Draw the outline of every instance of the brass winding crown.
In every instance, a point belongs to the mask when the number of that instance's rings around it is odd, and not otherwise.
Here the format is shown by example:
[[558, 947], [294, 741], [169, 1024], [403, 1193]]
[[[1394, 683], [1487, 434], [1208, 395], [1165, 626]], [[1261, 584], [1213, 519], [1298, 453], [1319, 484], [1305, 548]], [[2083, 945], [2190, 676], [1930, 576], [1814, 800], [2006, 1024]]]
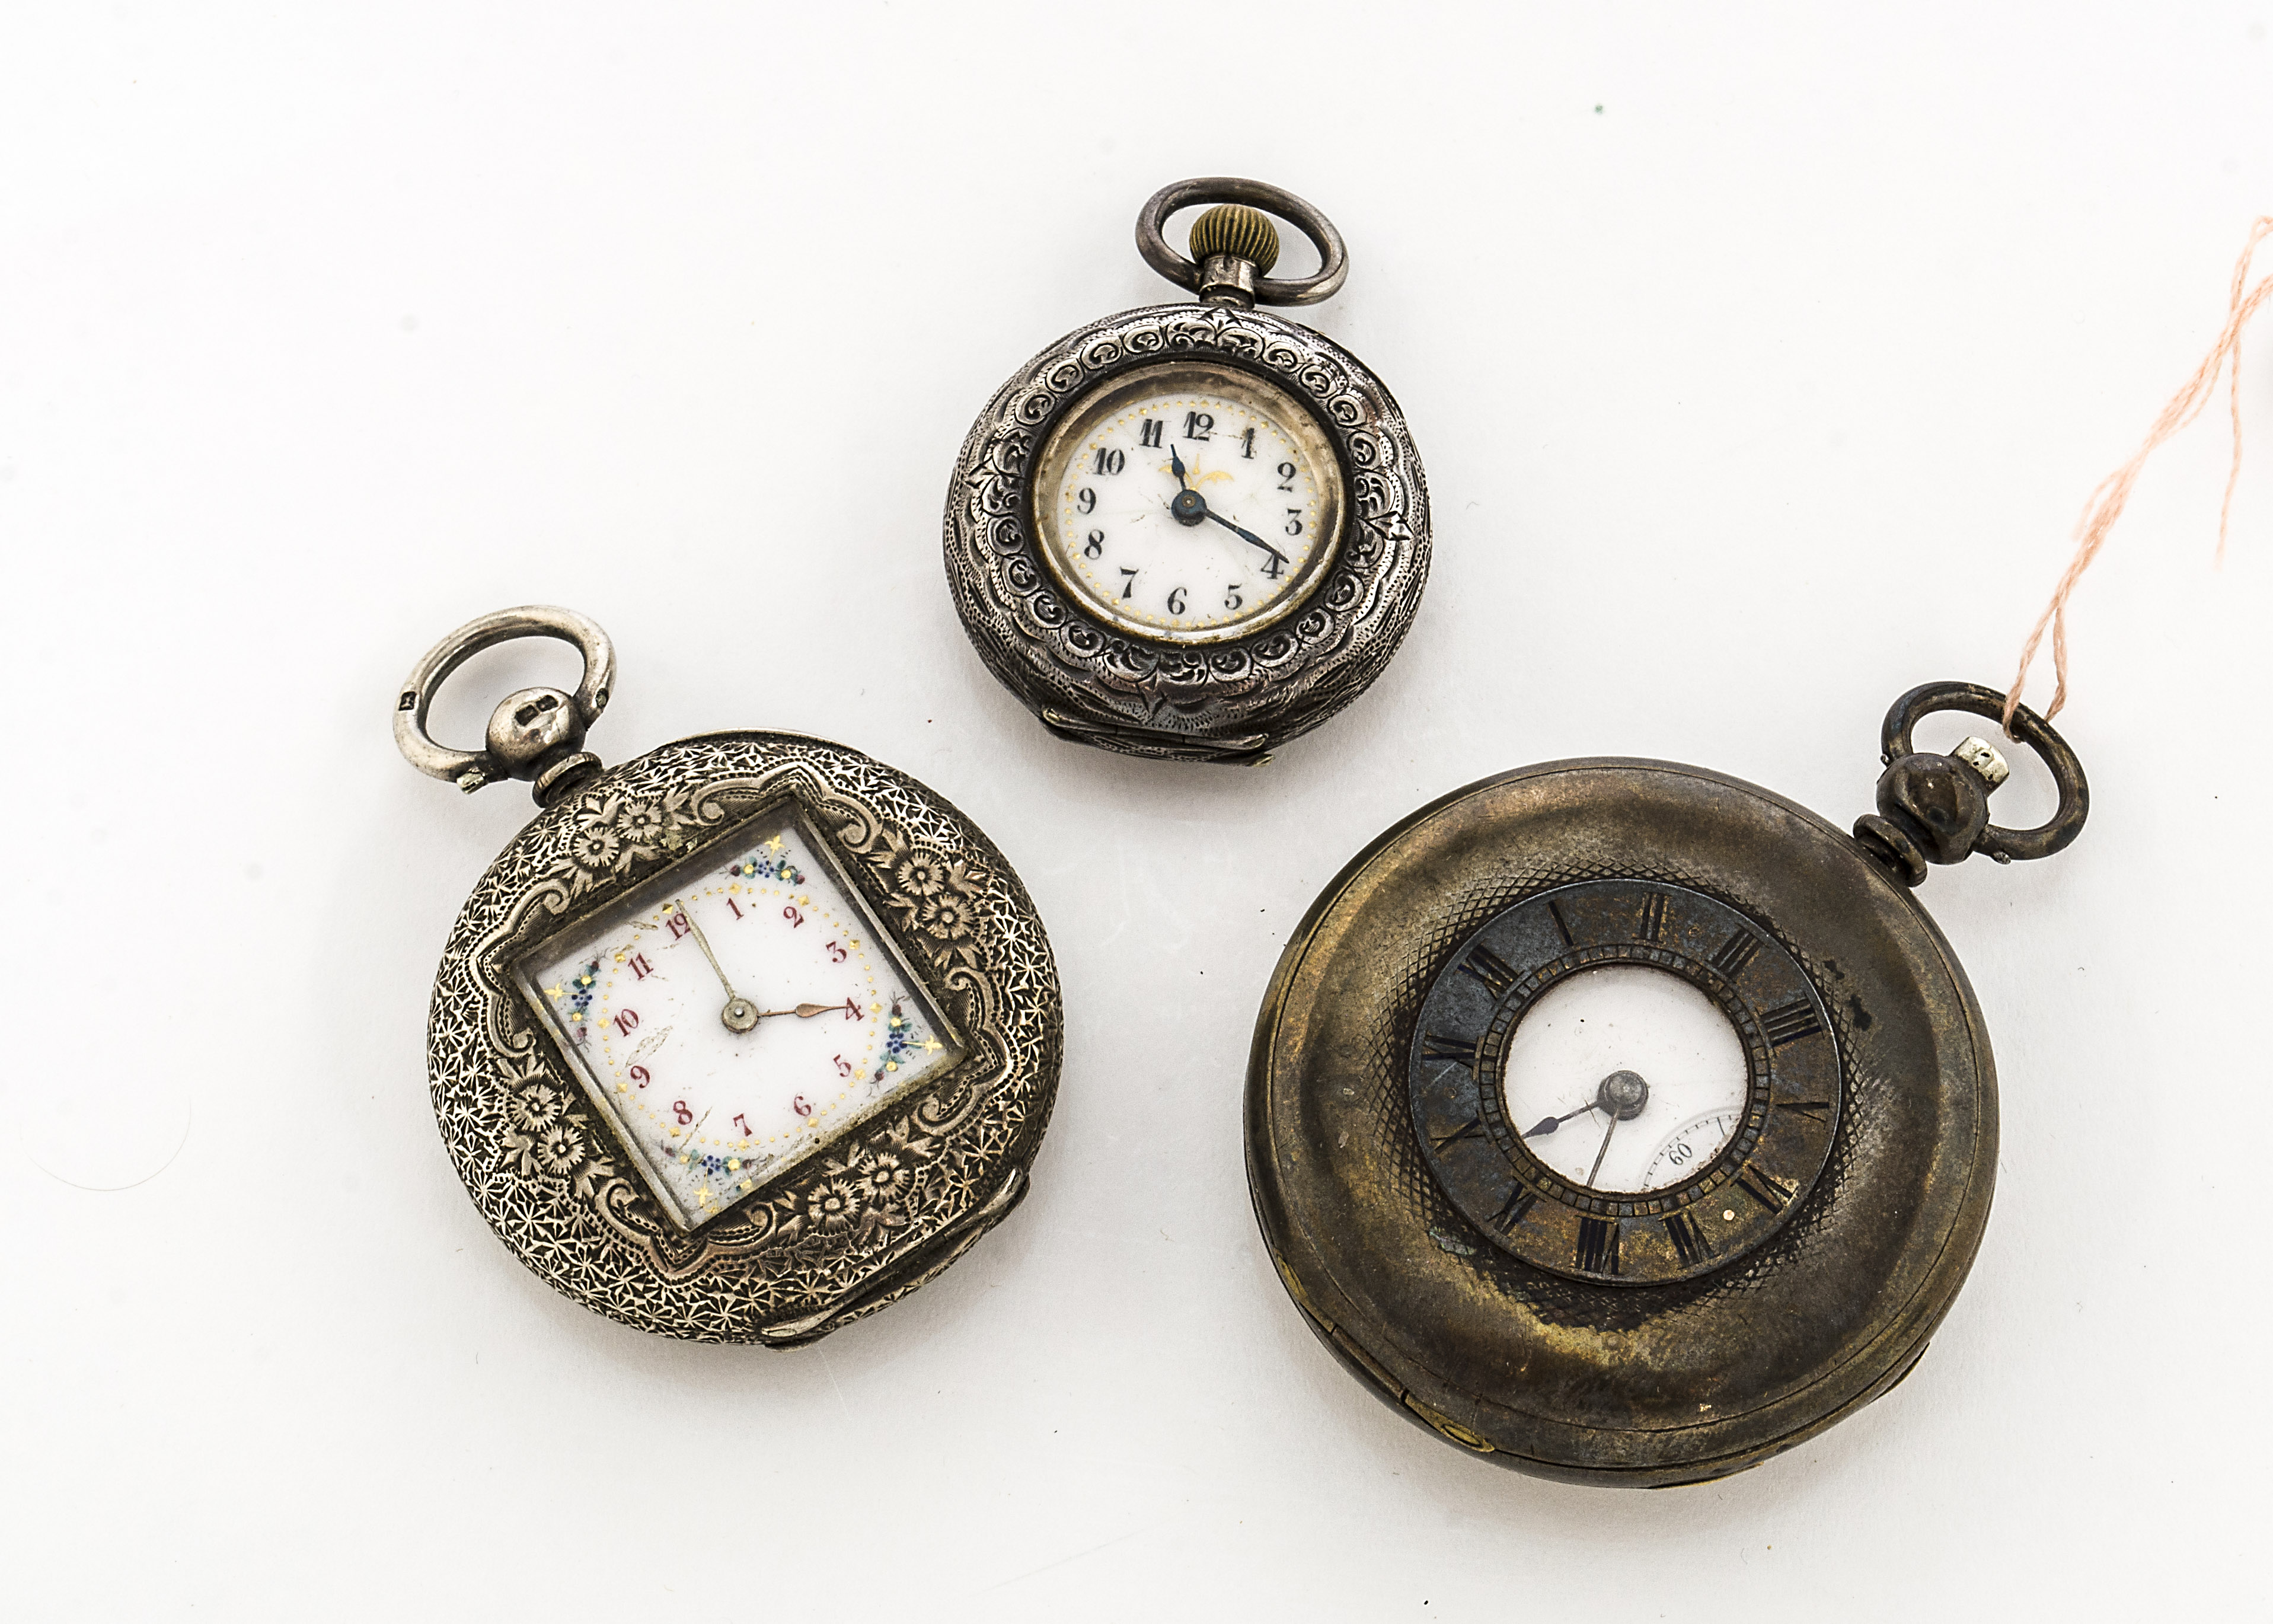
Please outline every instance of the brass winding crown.
[[1189, 252], [1193, 260], [1204, 264], [1212, 255], [1225, 254], [1251, 261], [1257, 274], [1267, 274], [1278, 259], [1280, 246], [1277, 231], [1268, 217], [1256, 208], [1236, 204], [1222, 204], [1205, 211], [1194, 223], [1189, 233]]

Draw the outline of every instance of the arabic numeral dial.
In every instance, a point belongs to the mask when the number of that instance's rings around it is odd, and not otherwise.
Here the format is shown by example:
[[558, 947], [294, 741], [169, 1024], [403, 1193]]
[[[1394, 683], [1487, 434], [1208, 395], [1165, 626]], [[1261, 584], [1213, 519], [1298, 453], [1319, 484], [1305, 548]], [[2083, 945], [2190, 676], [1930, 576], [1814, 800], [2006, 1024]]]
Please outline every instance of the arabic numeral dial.
[[1054, 425], [1034, 465], [1034, 515], [1041, 550], [1054, 578], [1078, 610], [1123, 632], [1155, 641], [1206, 643], [1248, 635], [1293, 613], [1317, 589], [1339, 547], [1347, 505], [1339, 462], [1311, 410], [1275, 382], [1226, 366], [1180, 360], [1138, 369], [1097, 386]]

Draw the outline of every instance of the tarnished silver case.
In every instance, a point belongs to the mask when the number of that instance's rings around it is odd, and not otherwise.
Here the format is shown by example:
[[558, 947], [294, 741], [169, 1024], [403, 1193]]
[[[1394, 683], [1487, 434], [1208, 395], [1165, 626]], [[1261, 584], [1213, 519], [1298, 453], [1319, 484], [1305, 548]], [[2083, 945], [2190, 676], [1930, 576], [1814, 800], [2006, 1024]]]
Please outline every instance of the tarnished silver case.
[[[509, 1251], [551, 1285], [585, 1306], [640, 1329], [692, 1340], [792, 1345], [812, 1341], [917, 1289], [956, 1259], [1021, 1199], [1054, 1101], [1062, 1054], [1062, 1004], [1043, 925], [1010, 865], [972, 823], [920, 782], [845, 747], [789, 734], [731, 732], [677, 741], [606, 772], [542, 813], [505, 848], [462, 906], [433, 988], [428, 1047], [431, 1098], [444, 1142], [476, 1205]], [[793, 799], [905, 964], [916, 969], [969, 1048], [964, 1060], [691, 1233], [669, 1219], [516, 984], [514, 965], [529, 947], [673, 865], [697, 862], [734, 828]], [[816, 1189], [881, 1155], [914, 1169], [913, 1183], [891, 1209], [821, 1219]], [[537, 1083], [575, 1101], [565, 1135], [534, 1157], [512, 1121], [516, 1097]], [[943, 858], [968, 907], [926, 910], [895, 878], [911, 856]]]
[[[1136, 756], [1202, 761], [1249, 761], [1324, 722], [1363, 692], [1390, 660], [1409, 628], [1425, 586], [1429, 553], [1428, 496], [1422, 465], [1397, 402], [1373, 372], [1328, 338], [1262, 311], [1182, 303], [1125, 311], [1070, 334], [1028, 362], [994, 396], [965, 439], [945, 508], [945, 570], [966, 631], [988, 669], [1059, 735]], [[1347, 501], [1340, 545], [1324, 582], [1298, 614], [1238, 639], [1193, 646], [1136, 636], [1090, 615], [1060, 590], [1040, 553], [1030, 472], [1056, 422], [1086, 395], [1131, 369], [1166, 360], [1210, 363], [1257, 375], [1290, 392], [1311, 411], [1334, 449]]]

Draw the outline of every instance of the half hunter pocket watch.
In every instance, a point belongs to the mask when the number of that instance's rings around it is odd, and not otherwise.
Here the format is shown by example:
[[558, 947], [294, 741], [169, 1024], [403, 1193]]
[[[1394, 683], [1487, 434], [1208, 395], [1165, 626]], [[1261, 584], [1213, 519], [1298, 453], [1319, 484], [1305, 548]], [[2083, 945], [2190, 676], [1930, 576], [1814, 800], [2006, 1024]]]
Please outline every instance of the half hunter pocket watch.
[[[1340, 235], [1317, 209], [1281, 189], [1249, 180], [1209, 177], [1171, 184], [1144, 205], [1136, 240], [1146, 263], [1201, 300], [1125, 311], [1066, 335], [1019, 369], [982, 411], [964, 445], [945, 508], [946, 572], [967, 634], [993, 673], [1060, 736], [1140, 756], [1249, 763], [1332, 717], [1377, 677], [1410, 627], [1428, 574], [1429, 521], [1423, 471], [1397, 403], [1374, 372], [1325, 336], [1256, 308], [1319, 303], [1341, 287], [1348, 264]], [[1318, 250], [1320, 269], [1302, 280], [1271, 279], [1279, 241], [1264, 208], [1295, 224]], [[1177, 209], [1213, 202], [1191, 229], [1189, 259], [1167, 245], [1161, 227]]]
[[[607, 771], [581, 745], [615, 685], [613, 649], [597, 624], [566, 609], [527, 606], [488, 615], [453, 632], [417, 663], [396, 698], [394, 738], [413, 766], [471, 791], [506, 777], [530, 781], [542, 811], [501, 853], [459, 913], [434, 987], [427, 1047], [432, 1101], [447, 1150], [482, 1214], [518, 1259], [569, 1297], [637, 1328], [691, 1339], [791, 1345], [809, 1342], [914, 1289], [946, 1268], [1022, 1199], [1054, 1095], [1062, 1045], [1059, 984], [1042, 924], [1011, 867], [979, 829], [925, 785], [841, 745], [784, 733], [736, 731], [679, 740]], [[532, 635], [573, 643], [585, 660], [578, 689], [526, 688], [498, 705], [478, 751], [439, 747], [425, 730], [433, 695], [455, 667], [484, 647]]]
[[1276, 1267], [1314, 1330], [1377, 1394], [1453, 1443], [1525, 1470], [1575, 1482], [1657, 1486], [1717, 1478], [1790, 1447], [1893, 1387], [1918, 1360], [1969, 1269], [1989, 1211], [1999, 1137], [1994, 1068], [1983, 1015], [1953, 951], [1912, 895], [1932, 862], [2046, 857], [2074, 839], [2088, 811], [2085, 777], [2066, 742], [2026, 708], [2011, 724], [2058, 781], [2058, 812], [2032, 831], [1992, 826], [1986, 805], [2007, 765], [1979, 738], [1945, 756], [1914, 752], [1912, 729], [1937, 710], [2000, 717], [2003, 695], [1954, 682], [1905, 694], [1884, 723], [1878, 809], [1849, 834], [1769, 792], [1705, 770], [1639, 760], [1577, 760], [1521, 770], [1459, 790], [1386, 831], [1320, 896], [1284, 953], [1257, 1025], [1247, 1094], [1250, 1190]]

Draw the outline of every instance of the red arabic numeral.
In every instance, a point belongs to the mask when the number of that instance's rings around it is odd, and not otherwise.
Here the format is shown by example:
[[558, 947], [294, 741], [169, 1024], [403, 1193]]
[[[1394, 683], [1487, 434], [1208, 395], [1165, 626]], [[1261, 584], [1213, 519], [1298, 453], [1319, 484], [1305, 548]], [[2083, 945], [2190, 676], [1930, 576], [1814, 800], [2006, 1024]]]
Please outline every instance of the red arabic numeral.
[[613, 1023], [620, 1035], [627, 1035], [640, 1025], [640, 1018], [635, 1011], [626, 1008], [617, 1014], [613, 1019]]

